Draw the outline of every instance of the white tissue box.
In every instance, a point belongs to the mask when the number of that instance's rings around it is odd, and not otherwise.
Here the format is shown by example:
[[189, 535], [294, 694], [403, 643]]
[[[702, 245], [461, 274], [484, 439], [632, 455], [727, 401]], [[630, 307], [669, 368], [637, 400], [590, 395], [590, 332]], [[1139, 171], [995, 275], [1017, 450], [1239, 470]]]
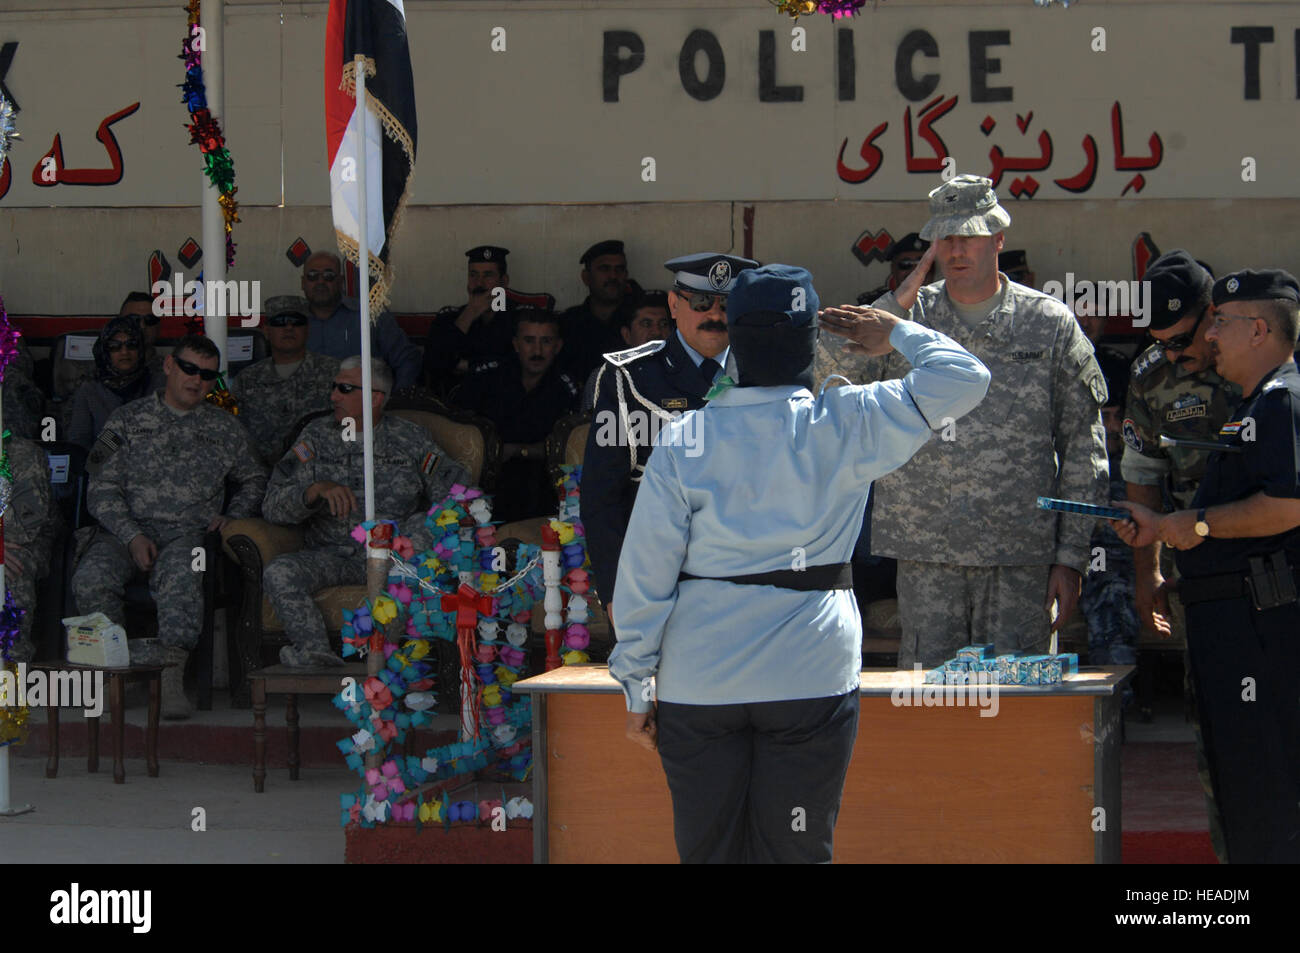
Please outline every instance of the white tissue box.
[[67, 632], [67, 659], [69, 663], [116, 668], [124, 668], [130, 665], [129, 650], [125, 631], [101, 612], [86, 616], [70, 617], [62, 620]]

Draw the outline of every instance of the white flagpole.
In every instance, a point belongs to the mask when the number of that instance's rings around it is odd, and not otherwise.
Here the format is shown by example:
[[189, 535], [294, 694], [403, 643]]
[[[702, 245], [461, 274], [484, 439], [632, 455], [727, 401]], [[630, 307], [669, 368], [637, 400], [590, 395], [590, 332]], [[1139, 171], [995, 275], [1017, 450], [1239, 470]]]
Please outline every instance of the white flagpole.
[[[216, 308], [207, 308], [207, 288], [214, 282], [225, 282], [227, 272], [224, 218], [219, 202], [220, 192], [201, 170], [202, 198], [201, 216], [204, 288], [204, 325], [206, 334], [218, 348], [220, 355], [219, 367], [224, 372], [227, 368], [227, 295], [221, 294], [214, 303], [221, 302]], [[208, 108], [214, 118], [224, 122], [224, 0], [205, 0], [200, 9], [200, 24], [204, 32], [205, 47], [201, 60]]]
[[357, 159], [358, 215], [358, 242], [360, 317], [363, 402], [363, 445], [365, 502], [365, 520], [371, 521], [375, 519], [373, 460], [373, 414], [371, 400], [371, 323], [369, 293], [370, 282], [369, 277], [367, 160], [369, 115], [366, 105], [365, 55], [359, 54], [354, 59], [356, 79], [356, 109], [359, 121], [357, 126], [360, 140]]

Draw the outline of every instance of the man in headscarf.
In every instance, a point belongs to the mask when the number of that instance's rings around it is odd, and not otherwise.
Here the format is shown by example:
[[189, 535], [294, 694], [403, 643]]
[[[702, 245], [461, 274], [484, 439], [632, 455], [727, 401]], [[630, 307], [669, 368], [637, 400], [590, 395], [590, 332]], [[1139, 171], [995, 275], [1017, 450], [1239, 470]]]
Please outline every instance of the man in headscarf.
[[164, 382], [156, 380], [144, 361], [144, 341], [139, 321], [135, 316], [125, 315], [111, 319], [106, 323], [93, 347], [96, 370], [96, 379], [83, 382], [73, 395], [67, 419], [67, 439], [89, 451], [113, 411], [124, 404], [145, 396], [161, 388]]

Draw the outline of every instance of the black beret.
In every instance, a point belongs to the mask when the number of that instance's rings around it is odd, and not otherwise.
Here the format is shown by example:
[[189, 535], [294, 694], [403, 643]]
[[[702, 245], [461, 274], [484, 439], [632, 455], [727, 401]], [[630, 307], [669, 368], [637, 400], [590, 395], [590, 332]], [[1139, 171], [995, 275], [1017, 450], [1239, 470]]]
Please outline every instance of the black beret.
[[624, 244], [621, 240], [604, 240], [593, 245], [584, 252], [580, 259], [580, 263], [586, 266], [595, 258], [608, 255], [625, 255]]
[[893, 261], [896, 256], [902, 253], [913, 252], [923, 253], [929, 247], [930, 242], [921, 239], [918, 233], [914, 232], [908, 234], [897, 240], [891, 245], [886, 255], [886, 260]]
[[1287, 271], [1275, 269], [1258, 271], [1247, 269], [1227, 275], [1215, 282], [1213, 288], [1213, 301], [1215, 305], [1233, 301], [1243, 301], [1281, 299], [1300, 305], [1300, 283]]
[[998, 254], [998, 270], [1006, 272], [1015, 270], [1028, 269], [1027, 254], [1024, 249], [1011, 249]]
[[509, 252], [506, 248], [488, 245], [480, 245], [465, 251], [470, 263], [491, 263], [500, 265], [503, 273], [506, 267], [506, 257]]
[[1143, 276], [1143, 281], [1149, 283], [1150, 292], [1147, 304], [1150, 322], [1148, 330], [1163, 330], [1172, 326], [1191, 314], [1213, 282], [1211, 274], [1184, 250], [1176, 249], [1163, 254], [1150, 265]]

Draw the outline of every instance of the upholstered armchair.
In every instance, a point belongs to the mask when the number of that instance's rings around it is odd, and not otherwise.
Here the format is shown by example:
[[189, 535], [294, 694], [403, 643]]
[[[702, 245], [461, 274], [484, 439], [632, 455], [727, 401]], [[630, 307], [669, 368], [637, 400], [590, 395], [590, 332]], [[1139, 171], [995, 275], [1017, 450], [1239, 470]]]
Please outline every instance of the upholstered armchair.
[[[278, 555], [301, 549], [303, 536], [299, 528], [278, 526], [258, 518], [232, 521], [221, 532], [225, 551], [238, 566], [242, 585], [237, 620], [230, 632], [237, 645], [238, 669], [231, 672], [232, 703], [237, 707], [248, 707], [251, 703], [247, 674], [267, 664], [273, 664], [280, 647], [286, 643], [283, 626], [262, 591], [262, 571]], [[494, 481], [501, 454], [500, 441], [491, 422], [431, 400], [393, 399], [385, 411], [425, 427], [441, 447], [466, 466], [475, 484], [487, 487]], [[341, 646], [342, 610], [357, 608], [366, 596], [365, 586], [336, 586], [323, 589], [314, 595], [336, 648]], [[458, 656], [454, 645], [439, 646], [438, 686], [457, 686], [459, 679]], [[453, 690], [439, 697], [439, 712], [454, 712], [459, 710], [459, 695]]]

